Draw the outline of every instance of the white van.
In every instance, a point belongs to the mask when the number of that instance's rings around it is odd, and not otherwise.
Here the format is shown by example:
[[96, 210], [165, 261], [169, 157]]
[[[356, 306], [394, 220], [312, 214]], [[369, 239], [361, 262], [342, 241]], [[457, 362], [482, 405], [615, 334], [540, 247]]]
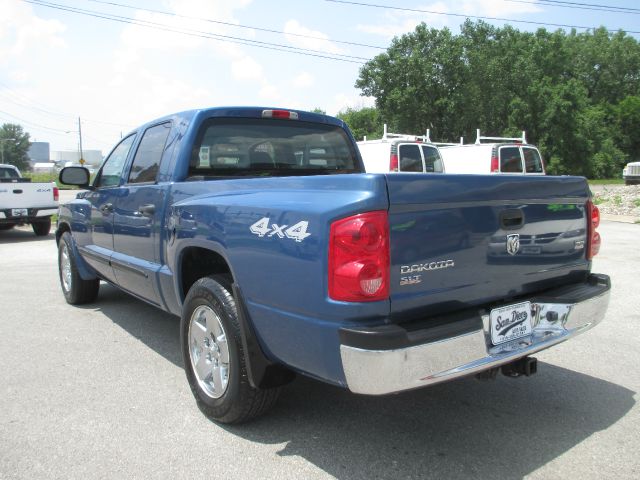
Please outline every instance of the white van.
[[414, 173], [444, 173], [442, 158], [436, 145], [424, 142], [425, 137], [409, 135], [388, 133], [385, 124], [383, 138], [376, 140], [364, 140], [357, 143], [367, 173], [391, 173], [395, 172]]
[[[491, 137], [481, 136], [478, 129], [475, 144], [447, 146], [440, 147], [440, 152], [442, 156], [447, 173], [456, 174], [489, 174], [494, 173], [509, 174], [545, 175], [543, 160], [537, 147], [526, 142], [525, 131], [521, 138], [505, 137]], [[481, 143], [488, 140], [490, 143]]]

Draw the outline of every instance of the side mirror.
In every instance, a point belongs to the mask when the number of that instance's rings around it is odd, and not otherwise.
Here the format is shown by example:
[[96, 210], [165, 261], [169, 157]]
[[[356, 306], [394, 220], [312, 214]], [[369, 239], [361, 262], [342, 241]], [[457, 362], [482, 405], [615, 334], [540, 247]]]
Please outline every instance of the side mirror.
[[89, 184], [90, 178], [90, 174], [87, 168], [81, 167], [74, 166], [70, 167], [66, 167], [61, 170], [59, 176], [59, 181], [63, 184], [70, 185], [74, 185], [87, 188]]

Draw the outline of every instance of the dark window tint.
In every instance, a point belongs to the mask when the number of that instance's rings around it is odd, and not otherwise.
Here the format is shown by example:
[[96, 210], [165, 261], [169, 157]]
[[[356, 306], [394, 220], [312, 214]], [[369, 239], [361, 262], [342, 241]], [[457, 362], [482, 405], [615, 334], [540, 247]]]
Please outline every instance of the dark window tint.
[[426, 145], [422, 145], [422, 149], [424, 157], [425, 168], [425, 172], [430, 173], [443, 173], [443, 166], [441, 158], [438, 149], [435, 147]]
[[329, 125], [285, 120], [261, 119], [210, 119], [202, 128], [193, 150], [189, 171], [189, 177], [235, 175], [306, 175], [314, 173], [342, 173], [359, 172], [354, 148], [342, 128]]
[[499, 149], [500, 155], [500, 171], [503, 173], [522, 173], [522, 164], [519, 147], [503, 147]]
[[134, 183], [155, 182], [164, 149], [168, 135], [171, 129], [171, 123], [165, 123], [150, 128], [146, 130], [135, 155], [130, 173], [128, 183]]
[[523, 147], [523, 152], [525, 164], [525, 169], [526, 173], [542, 173], [543, 169], [541, 157], [536, 149], [532, 148]]
[[100, 187], [106, 187], [119, 185], [128, 155], [136, 135], [134, 133], [120, 142], [114, 149], [106, 160], [102, 167], [99, 175], [96, 180], [95, 186]]
[[0, 167], [0, 179], [15, 179], [19, 178], [19, 177], [16, 171], [12, 168]]
[[422, 157], [420, 151], [420, 147], [416, 144], [399, 145], [400, 172], [423, 172]]

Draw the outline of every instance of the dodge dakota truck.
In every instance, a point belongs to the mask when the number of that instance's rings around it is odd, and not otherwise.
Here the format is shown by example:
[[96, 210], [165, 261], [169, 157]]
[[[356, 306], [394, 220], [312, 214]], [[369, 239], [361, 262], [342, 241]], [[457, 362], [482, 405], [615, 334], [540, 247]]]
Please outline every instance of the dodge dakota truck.
[[92, 183], [84, 167], [63, 168], [60, 181], [87, 189], [74, 200], [60, 207], [56, 232], [61, 288], [68, 304], [95, 302], [101, 281], [109, 282], [136, 297], [181, 318], [181, 346], [187, 380], [201, 411], [220, 423], [238, 423], [262, 414], [274, 404], [282, 387], [299, 373], [363, 394], [383, 395], [422, 387], [468, 375], [492, 378], [500, 371], [507, 376], [532, 375], [537, 369], [533, 354], [572, 338], [602, 321], [609, 302], [610, 281], [607, 275], [591, 273], [592, 258], [600, 250], [599, 215], [584, 177], [398, 174], [366, 174], [354, 139], [342, 120], [302, 111], [241, 107], [207, 109], [178, 113], [143, 125], [122, 139], [108, 155]]
[[49, 234], [51, 229], [51, 216], [57, 212], [59, 191], [55, 183], [31, 183], [31, 179], [22, 177], [19, 171], [14, 165], [0, 164], [0, 230], [8, 230], [17, 225], [30, 224], [36, 236], [45, 236]]

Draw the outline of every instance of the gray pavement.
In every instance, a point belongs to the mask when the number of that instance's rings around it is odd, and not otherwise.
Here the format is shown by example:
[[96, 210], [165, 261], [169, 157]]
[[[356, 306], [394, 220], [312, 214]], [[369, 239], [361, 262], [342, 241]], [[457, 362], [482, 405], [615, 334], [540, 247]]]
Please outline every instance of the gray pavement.
[[539, 374], [529, 379], [499, 379], [486, 383], [467, 378], [422, 390], [379, 398], [360, 396], [302, 377], [287, 387], [273, 412], [249, 425], [221, 427], [203, 417], [192, 398], [182, 369], [178, 338], [178, 319], [132, 298], [103, 283], [97, 303], [81, 308], [66, 305], [58, 284], [54, 237], [36, 238], [29, 227], [0, 233], [0, 479], [202, 478], [353, 479], [533, 478], [640, 479], [640, 409], [635, 400], [640, 387], [640, 298], [638, 288], [640, 225], [604, 221], [600, 228], [603, 239], [602, 251], [594, 262], [594, 271], [611, 274], [614, 283], [612, 301], [605, 322], [577, 339], [539, 354]]

